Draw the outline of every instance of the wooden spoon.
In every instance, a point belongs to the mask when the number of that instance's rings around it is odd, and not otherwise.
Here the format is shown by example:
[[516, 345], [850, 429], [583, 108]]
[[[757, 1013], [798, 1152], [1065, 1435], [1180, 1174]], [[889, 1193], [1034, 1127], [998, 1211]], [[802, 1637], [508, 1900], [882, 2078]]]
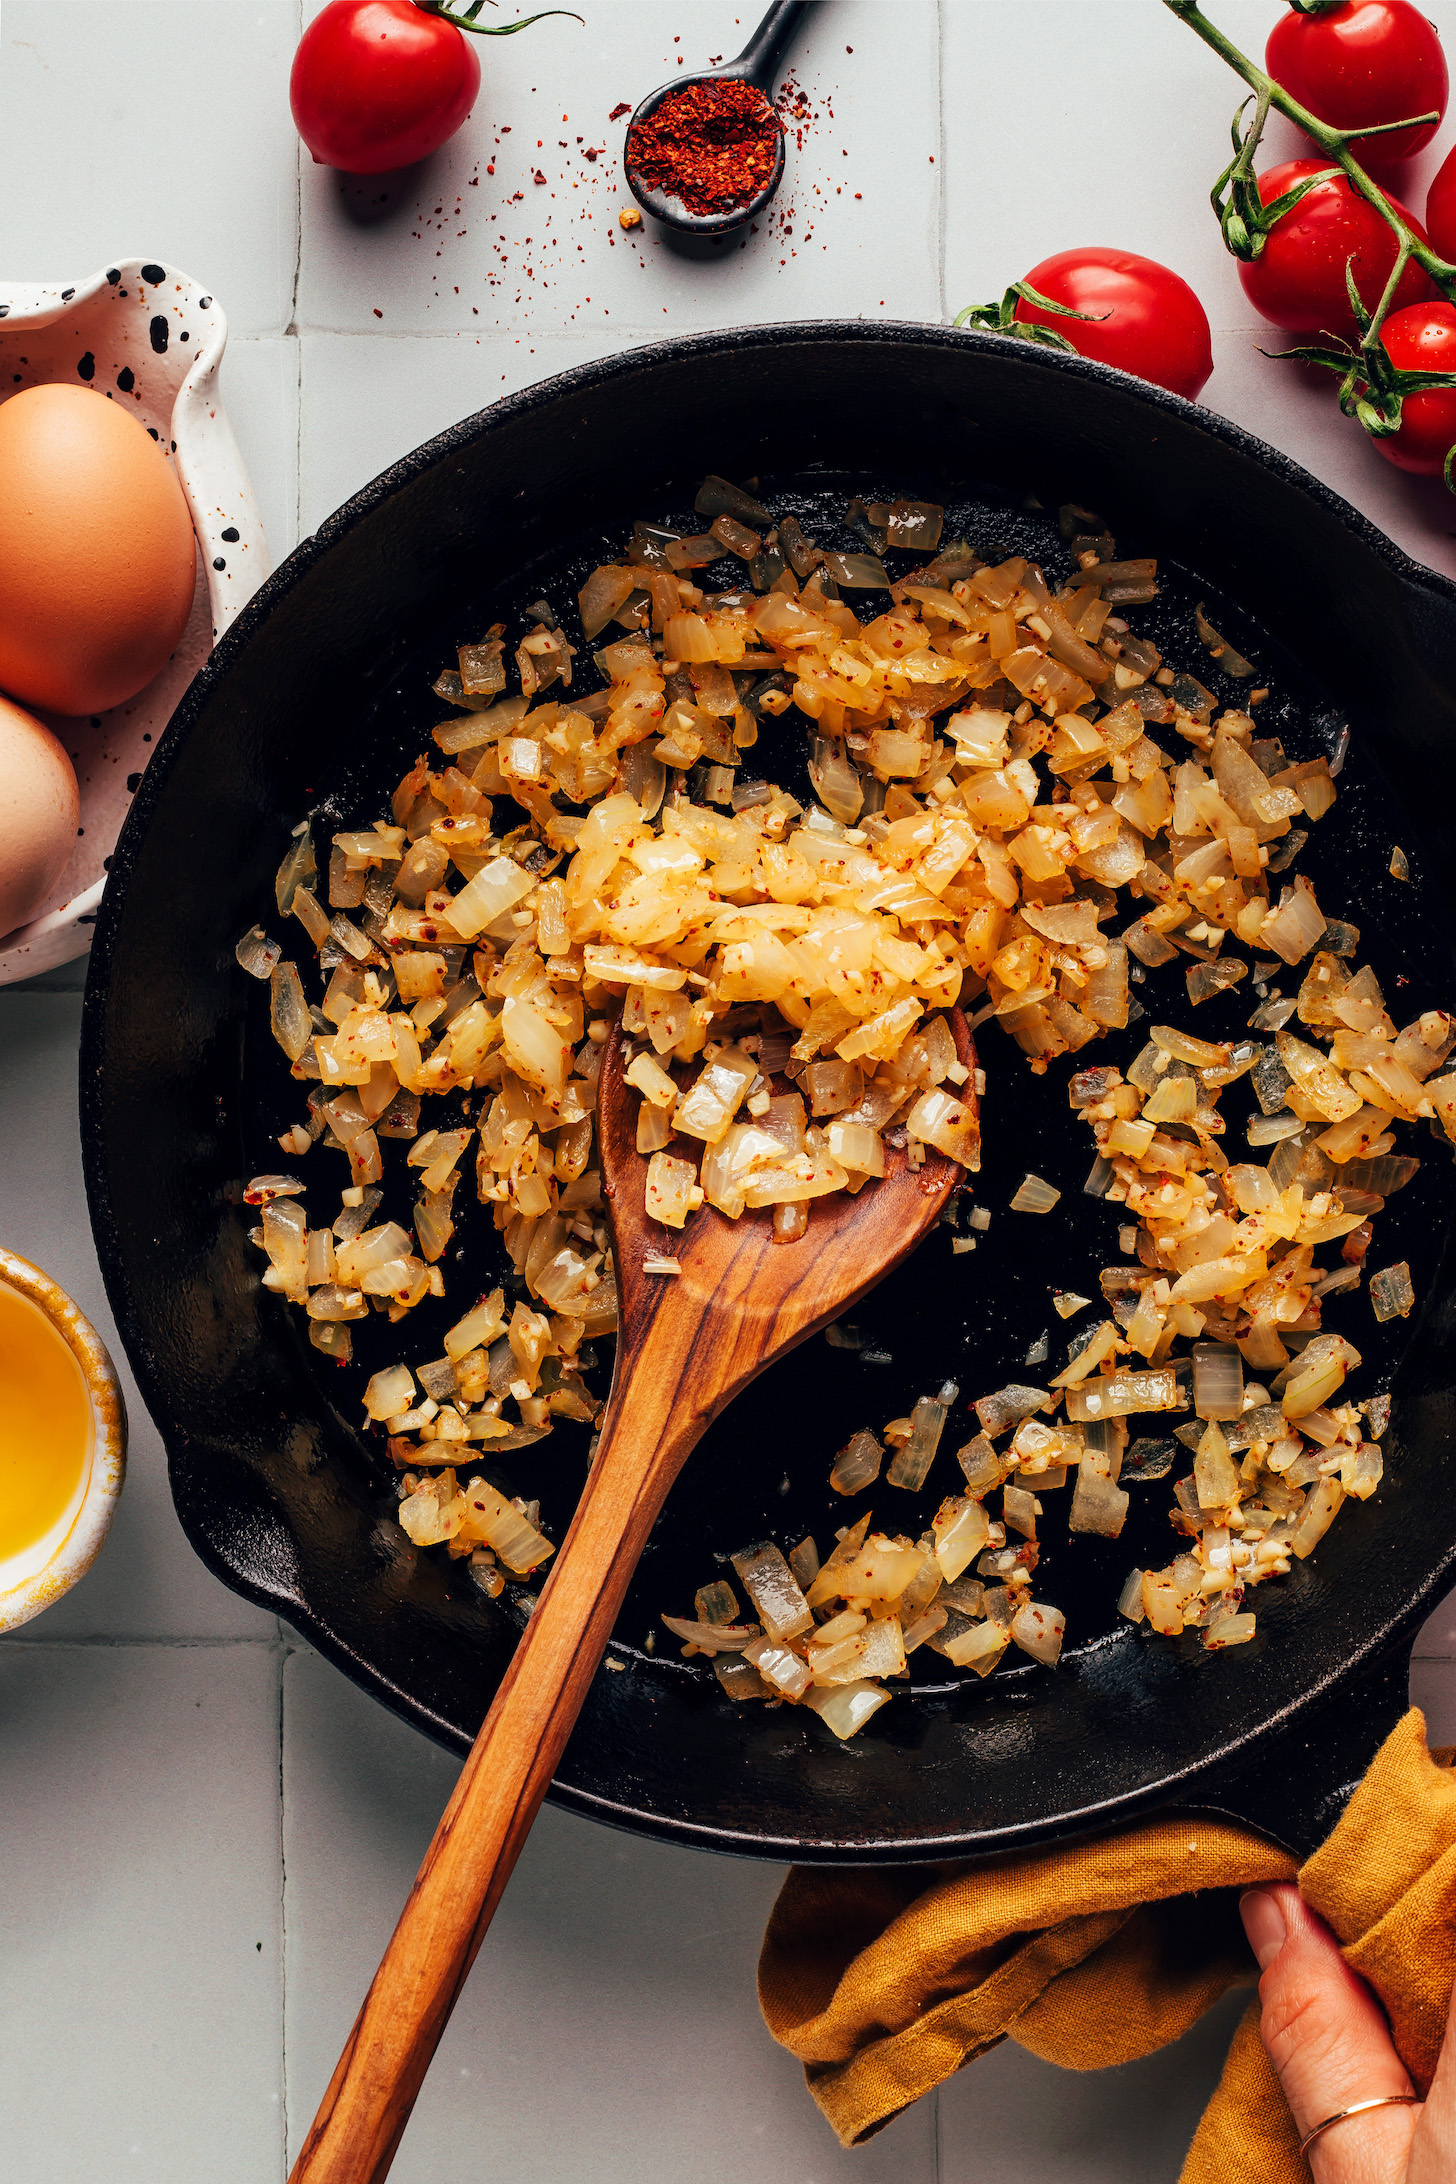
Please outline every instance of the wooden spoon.
[[[856, 1194], [817, 1199], [803, 1240], [775, 1246], [767, 1211], [731, 1222], [707, 1207], [693, 1215], [679, 1238], [647, 1220], [644, 1209], [646, 1161], [635, 1149], [637, 1094], [622, 1081], [619, 1028], [613, 1028], [600, 1072], [598, 1145], [619, 1289], [619, 1333], [615, 1374], [600, 1442], [570, 1529], [458, 1781], [292, 2173], [291, 2184], [373, 2184], [386, 2176], [424, 2077], [603, 1655], [641, 1550], [687, 1455], [719, 1412], [772, 1361], [838, 1316], [907, 1256], [937, 1220], [963, 1169], [931, 1150], [918, 1170], [903, 1152], [887, 1152], [887, 1175]], [[975, 1052], [960, 1010], [948, 1012], [960, 1061], [974, 1073]], [[642, 1262], [667, 1251], [681, 1261], [678, 1277], [648, 1276]], [[973, 1074], [963, 1096], [974, 1108]]]

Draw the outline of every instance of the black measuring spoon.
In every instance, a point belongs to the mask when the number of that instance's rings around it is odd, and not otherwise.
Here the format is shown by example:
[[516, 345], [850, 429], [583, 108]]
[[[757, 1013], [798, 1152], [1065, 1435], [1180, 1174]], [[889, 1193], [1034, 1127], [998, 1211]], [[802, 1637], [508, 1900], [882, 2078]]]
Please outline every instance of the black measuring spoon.
[[[630, 149], [633, 130], [663, 103], [696, 83], [737, 80], [754, 85], [771, 101], [779, 64], [810, 0], [775, 0], [742, 53], [727, 64], [680, 76], [648, 94], [636, 107], [627, 131], [626, 144]], [[629, 186], [641, 207], [666, 227], [703, 238], [729, 233], [765, 209], [778, 190], [786, 168], [783, 132], [776, 139], [774, 163], [770, 178], [751, 198], [720, 213], [693, 214], [679, 200], [640, 183], [624, 151], [624, 169]]]

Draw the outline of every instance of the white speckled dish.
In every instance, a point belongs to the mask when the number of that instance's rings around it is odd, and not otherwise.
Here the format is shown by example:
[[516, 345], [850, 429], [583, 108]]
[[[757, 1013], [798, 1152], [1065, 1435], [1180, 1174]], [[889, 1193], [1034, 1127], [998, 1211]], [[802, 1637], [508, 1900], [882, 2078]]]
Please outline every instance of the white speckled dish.
[[121, 1389], [111, 1358], [95, 1329], [58, 1285], [33, 1263], [0, 1247], [0, 1281], [39, 1309], [62, 1336], [79, 1364], [88, 1390], [93, 1424], [89, 1469], [75, 1505], [56, 1528], [56, 1537], [41, 1544], [39, 1557], [0, 1560], [0, 1634], [27, 1623], [70, 1589], [90, 1568], [105, 1541], [125, 1477], [126, 1419]]
[[78, 719], [43, 713], [72, 756], [81, 788], [81, 830], [74, 855], [52, 895], [31, 922], [0, 940], [0, 986], [53, 967], [86, 952], [116, 838], [143, 769], [182, 692], [221, 634], [271, 570], [261, 522], [232, 431], [217, 396], [217, 375], [226, 342], [225, 316], [200, 283], [155, 261], [125, 258], [76, 286], [0, 285], [0, 402], [31, 385], [56, 382], [91, 387], [99, 397], [125, 402], [173, 461], [193, 519], [199, 549], [199, 581], [189, 628], [165, 669], [134, 698], [102, 715]]

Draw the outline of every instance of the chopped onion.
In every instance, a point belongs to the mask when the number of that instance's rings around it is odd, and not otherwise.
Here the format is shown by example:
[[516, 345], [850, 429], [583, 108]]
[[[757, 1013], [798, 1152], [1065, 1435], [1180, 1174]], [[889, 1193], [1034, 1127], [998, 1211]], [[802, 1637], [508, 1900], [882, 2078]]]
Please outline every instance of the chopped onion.
[[235, 954], [239, 965], [252, 976], [266, 981], [283, 954], [280, 945], [266, 936], [261, 927], [255, 924], [237, 943]]
[[526, 1575], [555, 1553], [554, 1547], [513, 1503], [480, 1479], [473, 1479], [465, 1491], [467, 1519], [504, 1564], [518, 1575]]
[[1238, 1420], [1244, 1408], [1243, 1357], [1234, 1345], [1196, 1342], [1193, 1349], [1194, 1410], [1199, 1418], [1209, 1421]]
[[1138, 1372], [1121, 1371], [1069, 1388], [1066, 1398], [1068, 1417], [1075, 1421], [1102, 1421], [1146, 1411], [1182, 1408], [1186, 1400], [1174, 1371], [1167, 1367]]
[[771, 1640], [787, 1640], [812, 1627], [813, 1619], [810, 1605], [780, 1550], [769, 1541], [733, 1554], [732, 1562]]
[[854, 1434], [838, 1456], [829, 1474], [829, 1483], [836, 1492], [847, 1496], [858, 1492], [878, 1478], [885, 1451], [873, 1434], [862, 1430]]
[[1050, 1185], [1040, 1178], [1028, 1173], [1010, 1202], [1010, 1210], [1039, 1214], [1049, 1213], [1061, 1197], [1060, 1190]]
[[1301, 875], [1281, 893], [1278, 908], [1265, 919], [1258, 933], [1259, 944], [1270, 948], [1291, 965], [1297, 963], [1317, 945], [1325, 930], [1327, 921], [1320, 911], [1310, 883]]
[[302, 1195], [306, 1187], [299, 1179], [284, 1175], [261, 1175], [251, 1179], [244, 1188], [243, 1198], [246, 1205], [265, 1205], [278, 1198]]
[[980, 1501], [967, 1498], [953, 1498], [943, 1503], [933, 1523], [935, 1561], [943, 1581], [951, 1582], [960, 1577], [991, 1538], [991, 1522]]
[[1115, 1538], [1121, 1533], [1130, 1503], [1130, 1495], [1117, 1484], [1113, 1458], [1087, 1450], [1077, 1468], [1077, 1479], [1068, 1516], [1068, 1530]]
[[877, 1684], [867, 1681], [854, 1681], [829, 1689], [809, 1689], [804, 1696], [804, 1703], [812, 1708], [838, 1737], [846, 1739], [856, 1734], [890, 1698], [890, 1694]]
[[[1196, 1005], [1249, 975], [1241, 949], [1266, 951], [1251, 1038], [1214, 1043], [1162, 1025], [1126, 1069], [1078, 1070], [1069, 1095], [1097, 1138], [1088, 1192], [1118, 1206], [1126, 1266], [1103, 1275], [1110, 1316], [1085, 1328], [1051, 1389], [1006, 1387], [976, 1403], [981, 1431], [957, 1457], [966, 1482], [918, 1541], [849, 1528], [821, 1571], [814, 1543], [750, 1550], [780, 1601], [749, 1656], [710, 1642], [742, 1631], [730, 1586], [678, 1626], [730, 1695], [851, 1708], [833, 1726], [852, 1734], [916, 1645], [987, 1674], [1015, 1628], [1041, 1659], [1056, 1653], [1027, 1596], [1044, 1493], [1073, 1480], [1069, 1528], [1115, 1538], [1127, 1514], [1126, 1479], [1165, 1477], [1182, 1442], [1196, 1455], [1174, 1498], [1187, 1544], [1167, 1571], [1133, 1572], [1119, 1608], [1163, 1634], [1196, 1627], [1215, 1650], [1249, 1634], [1244, 1591], [1310, 1549], [1343, 1492], [1368, 1497], [1382, 1474], [1378, 1449], [1355, 1439], [1338, 1392], [1358, 1355], [1318, 1329], [1319, 1301], [1360, 1282], [1375, 1213], [1419, 1166], [1395, 1150], [1400, 1121], [1429, 1118], [1456, 1139], [1456, 1019], [1434, 1009], [1397, 1032], [1354, 927], [1327, 921], [1302, 876], [1268, 909], [1267, 875], [1286, 872], [1333, 797], [1339, 758], [1297, 764], [1108, 610], [1154, 593], [1155, 564], [1095, 560], [1116, 550], [1097, 519], [1070, 512], [1080, 569], [1057, 591], [1021, 556], [989, 569], [959, 541], [861, 621], [838, 591], [887, 585], [879, 553], [826, 556], [727, 480], [708, 479], [698, 500], [703, 538], [647, 523], [583, 585], [579, 605], [603, 688], [572, 690], [572, 651], [543, 601], [514, 649], [497, 624], [436, 685], [457, 713], [398, 785], [391, 814], [333, 837], [325, 895], [304, 821], [277, 876], [279, 912], [300, 918], [328, 984], [318, 1009], [261, 926], [238, 945], [241, 968], [269, 979], [273, 1030], [310, 1093], [309, 1116], [278, 1141], [298, 1161], [316, 1139], [349, 1159], [344, 1213], [309, 1231], [292, 1177], [254, 1178], [268, 1286], [304, 1306], [315, 1346], [347, 1359], [351, 1320], [441, 1295], [465, 1153], [526, 1291], [508, 1319], [500, 1291], [456, 1320], [442, 1360], [376, 1373], [367, 1391], [398, 1468], [438, 1473], [405, 1495], [405, 1530], [505, 1582], [485, 1525], [504, 1530], [522, 1569], [550, 1554], [536, 1515], [454, 1475], [467, 1447], [526, 1447], [562, 1416], [593, 1423], [600, 1407], [580, 1377], [618, 1312], [593, 1123], [612, 992], [619, 997], [652, 1212], [676, 1227], [704, 1200], [732, 1219], [770, 1208], [777, 1242], [804, 1234], [812, 1201], [938, 1154], [976, 1169], [983, 1076], [960, 1063], [942, 1012], [966, 990], [1038, 1070], [1144, 1013], [1130, 983], [1181, 952]], [[809, 723], [815, 808], [736, 772], [741, 755], [791, 706]], [[888, 1485], [923, 1487], [956, 1392], [948, 1386], [888, 1429]], [[853, 504], [850, 526], [871, 545], [934, 549], [944, 514], [934, 503]], [[385, 1146], [401, 1135], [424, 1185], [409, 1226], [378, 1219]], [[1261, 1112], [1247, 1133], [1270, 1165], [1228, 1160], [1218, 1093], [1248, 1072]], [[880, 1474], [881, 1440], [865, 1430], [835, 1460], [833, 1486], [859, 1493]], [[1415, 1299], [1404, 1262], [1372, 1277], [1376, 1315], [1409, 1314]], [[1194, 1422], [1126, 1451], [1128, 1415], [1189, 1410]], [[748, 566], [716, 597], [685, 578], [726, 550]], [[1142, 914], [1110, 938], [1111, 891], [1136, 881]], [[430, 1096], [469, 1094], [468, 1128], [442, 1128]], [[1060, 1193], [1028, 1175], [1012, 1205], [1045, 1213]], [[1263, 992], [1280, 961], [1302, 965], [1297, 999]], [[1246, 669], [1200, 612], [1198, 633], [1225, 670]], [[1181, 762], [1151, 740], [1155, 723], [1184, 737]], [[972, 1249], [990, 1214], [978, 1207], [955, 1250]], [[1314, 1263], [1320, 1244], [1344, 1239], [1334, 1272]], [[644, 1268], [668, 1279], [683, 1262], [654, 1252]], [[1271, 1386], [1241, 1393], [1245, 1363]], [[1058, 1290], [1064, 1319], [1090, 1300]]]
[[1289, 1542], [1290, 1551], [1301, 1559], [1306, 1559], [1332, 1523], [1345, 1497], [1345, 1489], [1338, 1478], [1328, 1477], [1320, 1480], [1311, 1493], [1301, 1513]]
[[816, 1544], [812, 1537], [806, 1537], [789, 1554], [788, 1561], [791, 1572], [798, 1584], [807, 1592], [819, 1572], [819, 1559]]
[[1010, 1628], [1010, 1639], [1032, 1657], [1048, 1666], [1055, 1666], [1060, 1658], [1065, 1628], [1065, 1619], [1061, 1611], [1056, 1608], [1029, 1602], [1013, 1616]]
[[766, 1700], [773, 1695], [757, 1669], [736, 1655], [720, 1654], [713, 1657], [713, 1668], [720, 1686], [728, 1697], [741, 1704], [756, 1700]]
[[745, 490], [715, 473], [705, 478], [696, 495], [694, 505], [696, 512], [708, 518], [727, 516], [766, 528], [773, 522], [770, 512]]
[[270, 974], [270, 1012], [273, 1035], [291, 1061], [297, 1062], [313, 1035], [313, 1026], [297, 969], [291, 962], [275, 962]]
[[1402, 1261], [1371, 1276], [1369, 1286], [1370, 1301], [1377, 1320], [1383, 1321], [1409, 1315], [1415, 1302], [1408, 1264]]
[[936, 1397], [921, 1397], [916, 1401], [911, 1414], [911, 1430], [908, 1438], [893, 1458], [886, 1473], [886, 1484], [917, 1492], [922, 1485], [937, 1451], [948, 1410], [959, 1392], [953, 1384], [947, 1383]]
[[296, 890], [314, 880], [317, 869], [309, 825], [305, 820], [294, 829], [290, 847], [278, 869], [275, 882], [275, 898], [280, 915], [287, 915], [291, 911]]
[[826, 551], [821, 560], [825, 571], [835, 582], [850, 588], [889, 589], [890, 579], [882, 561], [873, 554], [844, 554]]
[[277, 1289], [294, 1302], [303, 1303], [308, 1296], [307, 1277], [307, 1234], [304, 1210], [286, 1197], [263, 1204], [262, 1242], [270, 1262], [264, 1285]]
[[762, 1635], [757, 1624], [739, 1626], [702, 1619], [694, 1620], [664, 1614], [661, 1619], [666, 1626], [683, 1639], [705, 1651], [741, 1652], [755, 1639]]
[[1195, 626], [1199, 637], [1222, 672], [1239, 679], [1250, 677], [1257, 672], [1254, 666], [1239, 654], [1208, 622], [1201, 604], [1195, 609]]
[[398, 1365], [374, 1373], [366, 1387], [363, 1399], [367, 1415], [374, 1420], [390, 1419], [408, 1409], [414, 1394], [414, 1378], [408, 1366]]
[[498, 857], [485, 864], [450, 901], [447, 923], [463, 939], [473, 938], [498, 919], [531, 891], [534, 884], [531, 875], [509, 857]]

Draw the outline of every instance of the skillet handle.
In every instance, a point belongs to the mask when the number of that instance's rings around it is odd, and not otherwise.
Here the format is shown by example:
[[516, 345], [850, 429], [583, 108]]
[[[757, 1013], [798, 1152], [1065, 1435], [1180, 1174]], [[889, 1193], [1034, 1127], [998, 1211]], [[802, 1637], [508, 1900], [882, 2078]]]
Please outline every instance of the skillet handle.
[[1404, 1644], [1341, 1682], [1312, 1717], [1242, 1768], [1233, 1769], [1206, 1792], [1194, 1791], [1174, 1809], [1208, 1813], [1235, 1821], [1272, 1839], [1303, 1862], [1329, 1835], [1380, 1746], [1408, 1709], [1408, 1647]]

